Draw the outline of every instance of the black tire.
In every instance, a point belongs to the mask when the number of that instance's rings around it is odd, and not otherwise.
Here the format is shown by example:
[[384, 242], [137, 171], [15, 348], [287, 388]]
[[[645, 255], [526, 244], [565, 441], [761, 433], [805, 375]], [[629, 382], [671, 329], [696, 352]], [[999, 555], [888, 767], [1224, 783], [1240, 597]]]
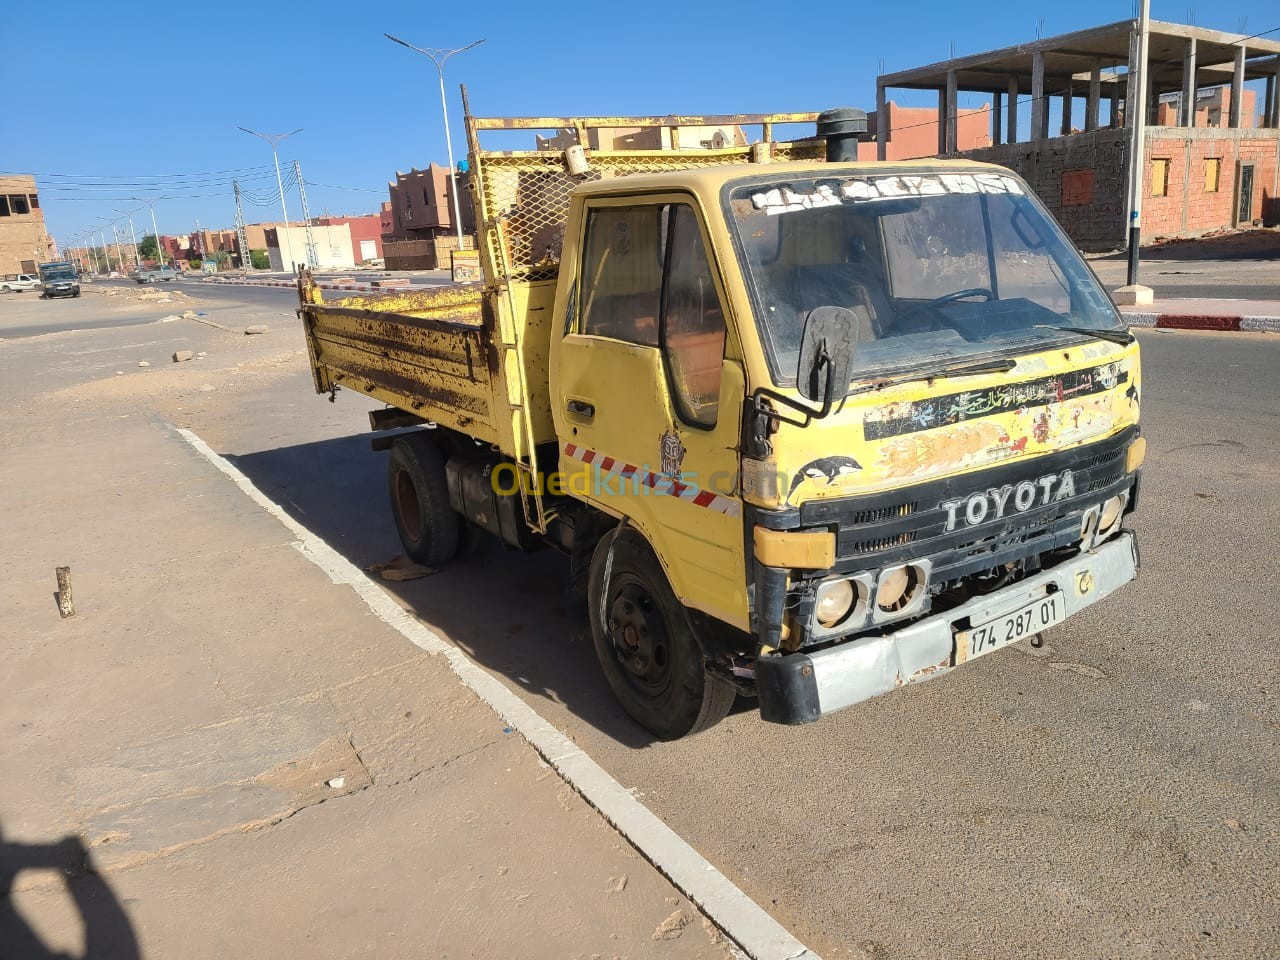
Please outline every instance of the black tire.
[[458, 551], [463, 518], [452, 509], [449, 502], [445, 469], [446, 458], [433, 439], [420, 432], [396, 439], [391, 448], [388, 466], [388, 482], [392, 511], [400, 539], [407, 555], [416, 562], [430, 566], [440, 565], [452, 559]]
[[627, 714], [661, 740], [673, 740], [711, 728], [728, 714], [737, 693], [732, 683], [709, 672], [686, 611], [674, 594], [659, 563], [641, 534], [624, 526], [605, 535], [594, 551], [588, 578], [588, 610], [593, 643], [606, 680]]

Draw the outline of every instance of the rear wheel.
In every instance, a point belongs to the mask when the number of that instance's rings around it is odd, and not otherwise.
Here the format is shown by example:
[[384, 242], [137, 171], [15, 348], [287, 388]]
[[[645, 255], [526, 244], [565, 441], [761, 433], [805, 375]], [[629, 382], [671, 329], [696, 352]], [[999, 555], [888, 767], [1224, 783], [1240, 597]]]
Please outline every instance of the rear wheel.
[[660, 565], [644, 539], [635, 530], [624, 527], [606, 534], [594, 552], [589, 573], [588, 592], [589, 617], [595, 650], [609, 686], [629, 716], [662, 740], [672, 740], [707, 729], [722, 720], [731, 708], [737, 691], [728, 681], [708, 672], [686, 611], [673, 592]]
[[439, 565], [453, 558], [458, 550], [463, 519], [450, 507], [445, 470], [445, 456], [435, 441], [422, 433], [414, 433], [397, 439], [391, 448], [388, 466], [389, 495], [397, 530], [407, 555], [416, 562], [427, 565]]

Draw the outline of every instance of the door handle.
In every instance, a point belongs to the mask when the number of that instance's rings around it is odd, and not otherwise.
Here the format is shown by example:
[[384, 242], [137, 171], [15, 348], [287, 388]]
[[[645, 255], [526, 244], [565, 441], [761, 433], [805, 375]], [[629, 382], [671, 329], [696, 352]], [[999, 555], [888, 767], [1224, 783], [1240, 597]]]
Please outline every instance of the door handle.
[[566, 404], [567, 411], [571, 414], [589, 420], [593, 418], [595, 410], [594, 405], [588, 402], [571, 399]]

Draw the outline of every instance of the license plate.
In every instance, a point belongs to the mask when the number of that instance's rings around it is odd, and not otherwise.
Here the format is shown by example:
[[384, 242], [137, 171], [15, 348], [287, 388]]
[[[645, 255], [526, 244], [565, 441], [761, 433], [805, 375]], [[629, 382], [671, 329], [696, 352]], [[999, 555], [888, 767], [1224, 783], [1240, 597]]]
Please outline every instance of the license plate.
[[1005, 646], [1020, 641], [1064, 620], [1066, 616], [1066, 607], [1062, 594], [1055, 593], [1034, 601], [996, 619], [976, 626], [957, 634], [957, 663], [966, 662]]

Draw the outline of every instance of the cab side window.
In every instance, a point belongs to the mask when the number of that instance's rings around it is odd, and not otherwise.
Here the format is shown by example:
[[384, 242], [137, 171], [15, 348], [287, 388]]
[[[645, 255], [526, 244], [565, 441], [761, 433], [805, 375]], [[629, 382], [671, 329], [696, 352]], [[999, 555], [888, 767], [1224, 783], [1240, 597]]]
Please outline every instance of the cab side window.
[[657, 346], [666, 230], [666, 206], [647, 206], [598, 208], [588, 212], [579, 300], [582, 307], [582, 333], [649, 346]]
[[670, 207], [670, 236], [663, 313], [663, 346], [671, 389], [682, 421], [708, 429], [716, 424], [725, 340], [725, 319], [696, 215], [690, 206], [675, 204]]

